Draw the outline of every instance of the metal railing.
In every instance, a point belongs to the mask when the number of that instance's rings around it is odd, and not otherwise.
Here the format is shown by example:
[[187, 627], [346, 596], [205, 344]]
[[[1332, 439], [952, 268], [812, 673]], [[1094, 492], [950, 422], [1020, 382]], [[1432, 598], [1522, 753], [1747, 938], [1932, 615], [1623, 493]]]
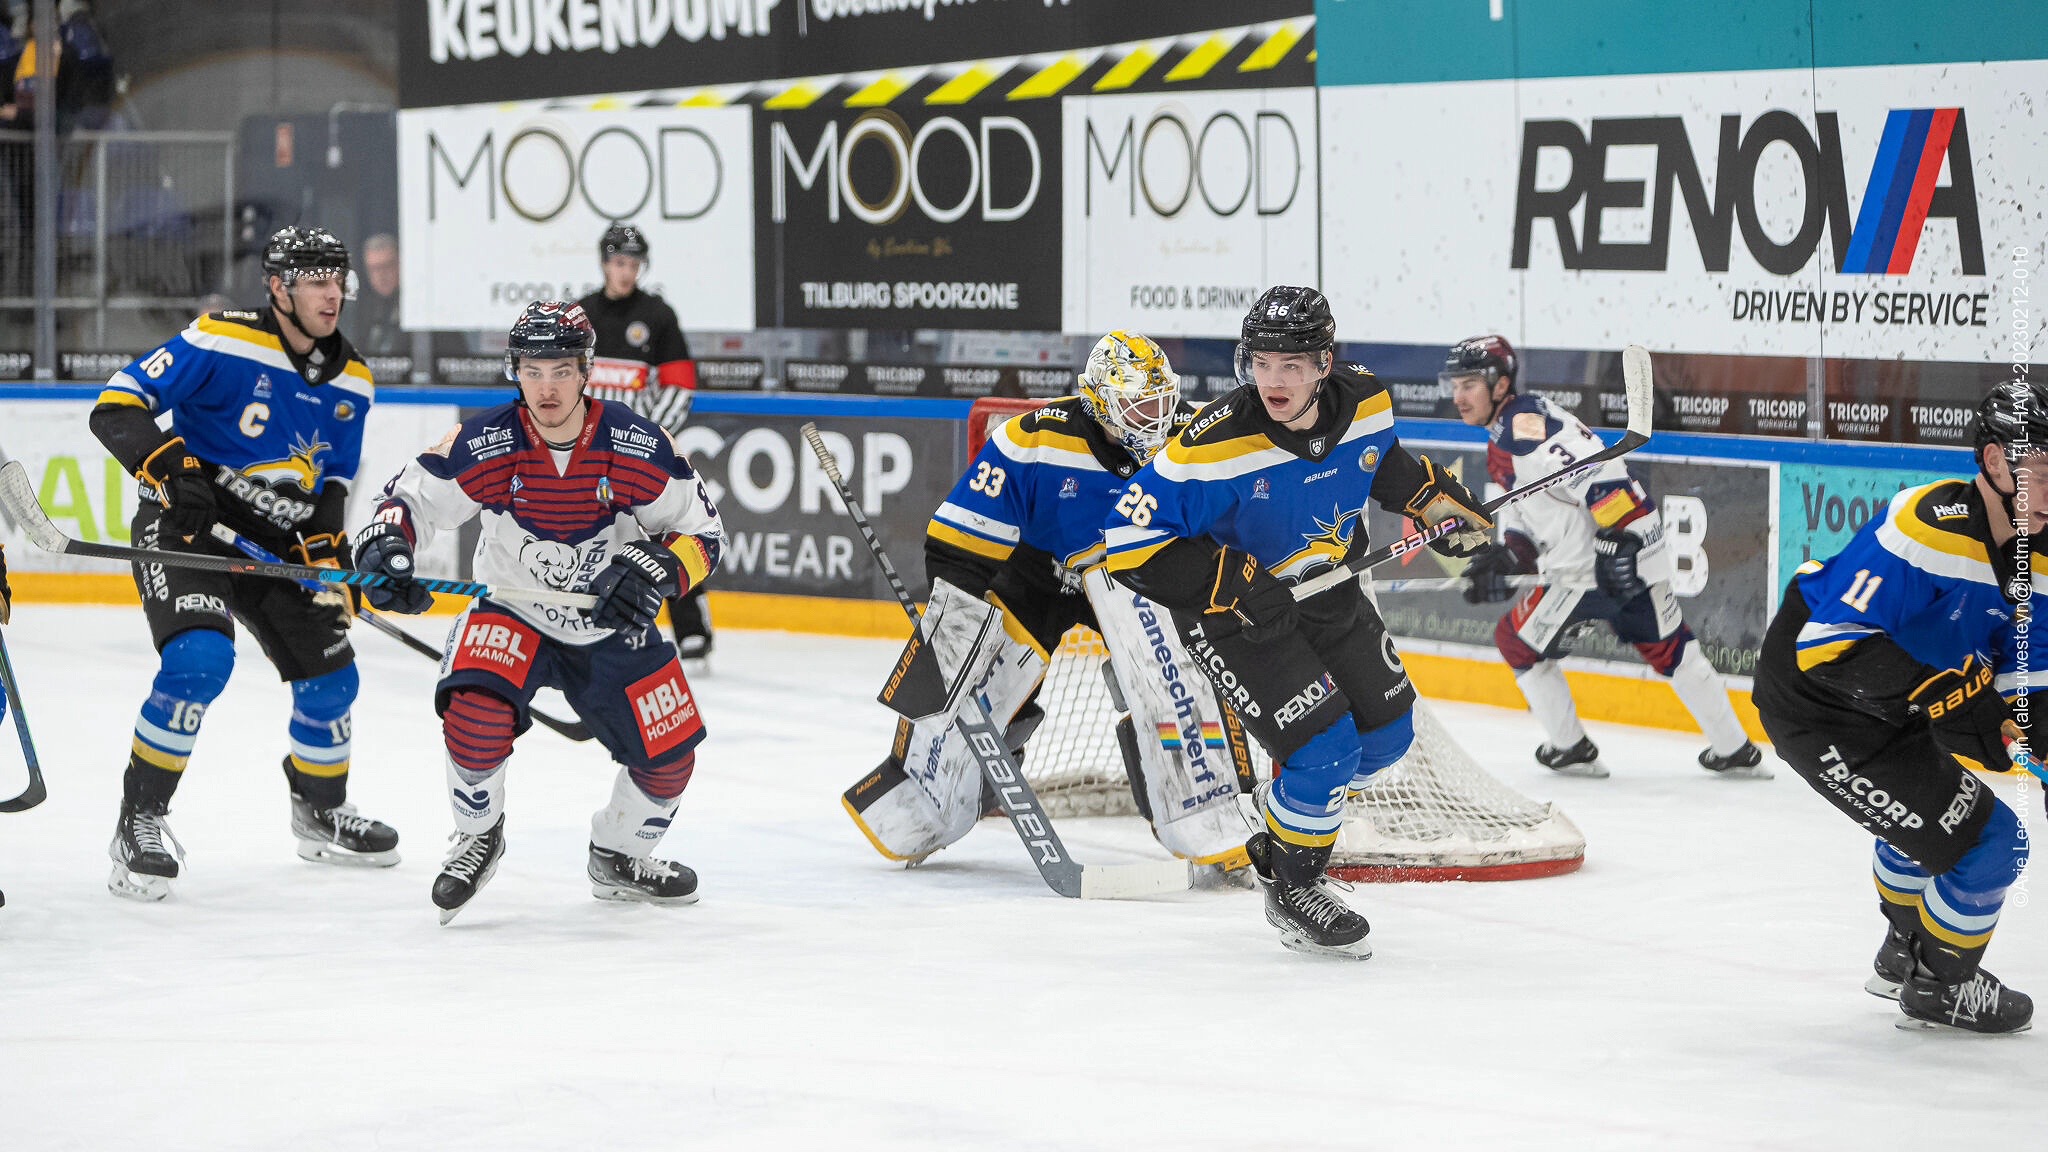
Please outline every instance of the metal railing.
[[35, 225], [34, 135], [25, 131], [0, 131], [0, 321], [12, 326], [30, 319], [44, 303], [35, 292], [33, 259], [39, 239], [56, 246], [57, 287], [46, 306], [58, 313], [90, 313], [92, 344], [106, 343], [109, 314], [159, 310], [192, 314], [206, 295], [226, 289], [234, 255], [235, 141], [231, 133], [171, 131], [80, 131], [59, 137], [56, 225], [52, 237], [38, 237]]

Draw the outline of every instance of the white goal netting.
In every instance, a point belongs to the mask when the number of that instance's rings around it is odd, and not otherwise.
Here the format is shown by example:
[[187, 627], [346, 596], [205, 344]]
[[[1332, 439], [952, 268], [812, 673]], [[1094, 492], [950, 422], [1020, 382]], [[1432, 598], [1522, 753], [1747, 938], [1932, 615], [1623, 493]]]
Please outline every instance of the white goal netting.
[[[1419, 701], [1415, 713], [1416, 740], [1408, 756], [1378, 773], [1372, 786], [1350, 802], [1330, 866], [1334, 875], [1355, 880], [1516, 879], [1571, 871], [1583, 861], [1584, 837], [1555, 804], [1533, 802], [1491, 776], [1460, 747], [1427, 704]], [[1101, 673], [1108, 652], [1098, 634], [1076, 626], [1053, 655], [1039, 700], [1047, 715], [1025, 749], [1025, 773], [1054, 817], [1136, 815], [1137, 810], [1114, 731], [1119, 715]], [[1031, 401], [985, 399], [976, 403], [970, 420], [970, 450], [977, 450], [994, 424], [1035, 406]], [[1261, 780], [1271, 777], [1271, 761], [1254, 745], [1253, 768]]]

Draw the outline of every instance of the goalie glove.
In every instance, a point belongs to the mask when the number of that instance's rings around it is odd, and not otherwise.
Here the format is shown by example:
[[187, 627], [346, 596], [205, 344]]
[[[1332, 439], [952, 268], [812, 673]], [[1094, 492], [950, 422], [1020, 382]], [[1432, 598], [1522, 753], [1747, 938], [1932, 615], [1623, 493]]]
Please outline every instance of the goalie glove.
[[1424, 472], [1424, 481], [1403, 507], [1404, 512], [1413, 519], [1431, 527], [1455, 516], [1464, 526], [1432, 542], [1429, 547], [1441, 554], [1456, 557], [1471, 556], [1491, 544], [1492, 519], [1479, 509], [1480, 503], [1465, 486], [1425, 455], [1421, 455], [1418, 461]]
[[1300, 620], [1291, 588], [1265, 570], [1249, 552], [1222, 546], [1217, 553], [1217, 566], [1208, 604], [1203, 610], [1204, 620], [1221, 615], [1237, 624], [1245, 638], [1254, 643], [1265, 643], [1293, 631]]
[[1938, 746], [1964, 767], [2001, 772], [2012, 762], [2004, 740], [2004, 726], [2013, 719], [2011, 710], [1993, 686], [1994, 671], [1972, 654], [1959, 669], [1945, 669], [1928, 676], [1907, 697], [1926, 719]]
[[1638, 572], [1637, 558], [1643, 547], [1642, 538], [1622, 528], [1607, 528], [1595, 533], [1594, 549], [1595, 555], [1594, 574], [1598, 589], [1618, 603], [1624, 603], [1647, 591], [1647, 585]]

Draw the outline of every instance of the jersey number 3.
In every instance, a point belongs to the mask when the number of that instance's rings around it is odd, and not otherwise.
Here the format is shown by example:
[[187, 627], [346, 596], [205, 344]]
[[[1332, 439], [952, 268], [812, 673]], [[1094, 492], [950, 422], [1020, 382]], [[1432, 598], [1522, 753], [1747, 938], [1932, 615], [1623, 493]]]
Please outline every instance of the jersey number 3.
[[1120, 499], [1116, 506], [1116, 511], [1137, 527], [1148, 527], [1157, 506], [1157, 499], [1151, 495], [1145, 494], [1139, 486], [1134, 483]]
[[993, 466], [985, 460], [978, 463], [978, 472], [968, 485], [970, 489], [982, 493], [991, 498], [998, 497], [1006, 478], [1005, 472], [1002, 468]]

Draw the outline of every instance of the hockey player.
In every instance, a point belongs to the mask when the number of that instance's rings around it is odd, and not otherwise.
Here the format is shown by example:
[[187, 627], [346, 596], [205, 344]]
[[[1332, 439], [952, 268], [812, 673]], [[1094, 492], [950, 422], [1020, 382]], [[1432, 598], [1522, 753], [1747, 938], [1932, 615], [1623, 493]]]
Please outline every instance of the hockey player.
[[[1548, 738], [1535, 751], [1536, 760], [1559, 774], [1606, 778], [1597, 747], [1581, 726], [1565, 676], [1559, 664], [1575, 625], [1602, 620], [1672, 686], [1710, 740], [1697, 759], [1702, 768], [1728, 777], [1770, 778], [1759, 750], [1746, 736], [1715, 671], [1684, 622], [1669, 583], [1671, 566], [1661, 518], [1654, 502], [1621, 461], [1613, 459], [1501, 511], [1502, 539], [1477, 553], [1466, 568], [1468, 603], [1497, 602], [1512, 597], [1506, 576], [1541, 573], [1542, 583], [1527, 590], [1498, 623], [1493, 638]], [[1505, 490], [1537, 481], [1605, 447], [1580, 420], [1540, 395], [1517, 392], [1517, 357], [1505, 337], [1487, 334], [1453, 345], [1438, 378], [1466, 424], [1488, 428], [1488, 475]]]
[[[371, 374], [337, 327], [354, 285], [347, 249], [323, 228], [285, 227], [271, 237], [262, 255], [269, 302], [259, 310], [212, 312], [111, 378], [90, 418], [92, 431], [147, 492], [131, 525], [138, 547], [240, 556], [208, 537], [217, 521], [275, 553], [309, 564], [348, 564], [343, 516], [373, 395]], [[294, 695], [283, 771], [291, 789], [291, 827], [302, 858], [321, 862], [388, 866], [398, 863], [396, 831], [358, 814], [346, 800], [351, 740], [350, 708], [359, 688], [343, 595], [311, 593], [290, 582], [139, 563], [133, 571], [161, 666], [137, 722], [111, 854], [110, 889], [122, 896], [158, 901], [168, 895], [182, 852], [164, 821], [198, 736], [206, 709], [224, 688], [234, 663], [234, 620], [251, 631]], [[168, 412], [170, 431], [157, 427]]]
[[2048, 543], [2048, 385], [2002, 385], [1980, 406], [1974, 427], [1978, 474], [1905, 489], [1832, 559], [1803, 563], [1787, 588], [1761, 649], [1753, 696], [1778, 754], [1824, 798], [1877, 837], [1872, 871], [1888, 927], [1866, 990], [1900, 1001], [1902, 1028], [1947, 1028], [1986, 1033], [2016, 1032], [2031, 1025], [2032, 1002], [1980, 967], [2007, 892], [2026, 864], [2026, 835], [2013, 811], [1971, 774], [1973, 769], [2002, 769], [2012, 762], [2002, 734], [2011, 723], [2024, 735], [2028, 726], [2026, 617], [2038, 547]]
[[504, 850], [504, 770], [514, 739], [530, 725], [529, 703], [539, 687], [558, 687], [619, 766], [609, 804], [593, 816], [587, 872], [598, 899], [694, 903], [698, 879], [689, 867], [652, 857], [692, 773], [704, 728], [674, 650], [653, 627], [660, 604], [699, 583], [715, 567], [724, 544], [720, 519], [700, 479], [660, 427], [623, 406], [586, 398], [594, 334], [580, 306], [536, 301], [522, 312], [508, 335], [506, 373], [518, 385], [518, 399], [468, 419], [411, 463], [388, 485], [374, 520], [355, 538], [359, 567], [391, 576], [399, 586], [367, 591], [372, 606], [402, 613], [424, 612], [432, 598], [412, 580], [414, 547], [438, 533], [482, 520], [473, 566], [479, 580], [592, 593], [599, 601], [590, 612], [488, 599], [474, 602], [452, 630], [434, 703], [443, 720], [456, 843], [431, 889], [444, 925], [491, 879]]
[[1394, 437], [1391, 398], [1364, 367], [1334, 363], [1335, 323], [1325, 296], [1311, 288], [1280, 286], [1263, 293], [1245, 317], [1236, 356], [1238, 389], [1211, 405], [1128, 484], [1107, 522], [1107, 566], [1116, 579], [1172, 609], [1185, 642], [1224, 700], [1283, 768], [1258, 792], [1265, 825], [1245, 845], [1265, 894], [1266, 916], [1290, 950], [1369, 957], [1368, 922], [1331, 891], [1324, 873], [1341, 824], [1346, 796], [1403, 755], [1412, 741], [1413, 688], [1374, 607], [1351, 580], [1297, 605], [1290, 586], [1367, 549], [1366, 500], [1432, 525], [1454, 517], [1463, 523], [1432, 546], [1459, 556], [1485, 546], [1492, 523], [1463, 485], [1427, 458], [1412, 456]]
[[[696, 367], [674, 310], [662, 297], [638, 287], [651, 253], [645, 235], [634, 225], [613, 222], [601, 237], [599, 247], [603, 287], [578, 301], [594, 327], [596, 339], [589, 394], [599, 400], [624, 404], [673, 435], [685, 425], [697, 387]], [[669, 603], [671, 630], [684, 659], [699, 660], [708, 657], [713, 639], [704, 590], [699, 586]]]
[[[1116, 330], [1095, 344], [1078, 379], [1078, 394], [1053, 400], [996, 428], [928, 524], [924, 561], [933, 586], [924, 629], [948, 672], [970, 659], [948, 646], [949, 622], [1000, 613], [1002, 627], [988, 632], [990, 673], [977, 687], [1019, 751], [1043, 713], [1033, 700], [1048, 657], [1071, 627], [1079, 623], [1104, 634], [1130, 717], [1119, 722], [1119, 742], [1135, 796], [1163, 846], [1194, 863], [1226, 870], [1243, 866], [1242, 829], [1232, 798], [1240, 789], [1212, 721], [1217, 711], [1192, 675], [1185, 652], [1160, 631], [1158, 610], [1092, 573], [1103, 555], [1101, 523], [1126, 483], [1170, 435], [1195, 417], [1163, 350], [1142, 335]], [[844, 795], [844, 807], [885, 857], [916, 862], [964, 835], [985, 810], [977, 764], [952, 726], [952, 715], [900, 722], [890, 756]]]

